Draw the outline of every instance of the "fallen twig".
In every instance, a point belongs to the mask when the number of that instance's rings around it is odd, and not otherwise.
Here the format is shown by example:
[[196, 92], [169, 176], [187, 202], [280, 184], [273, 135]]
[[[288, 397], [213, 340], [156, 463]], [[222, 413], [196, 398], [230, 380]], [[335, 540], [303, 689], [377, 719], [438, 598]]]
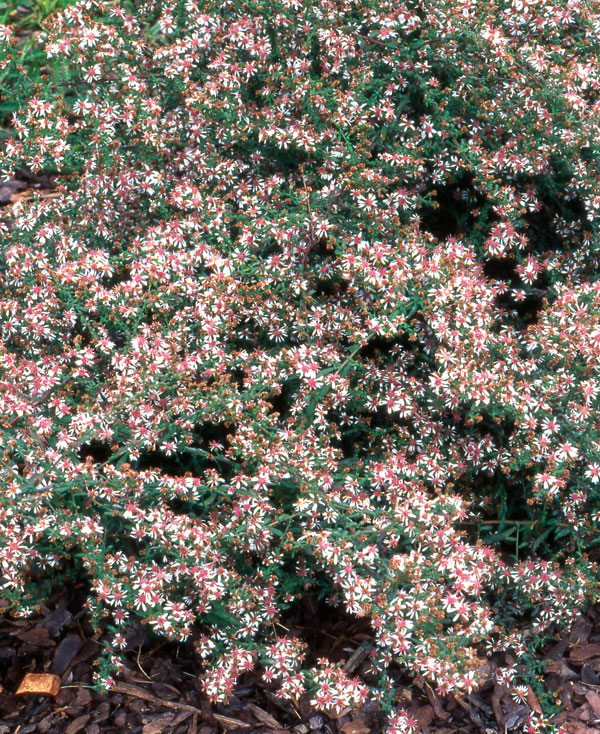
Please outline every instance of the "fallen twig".
[[252, 712], [256, 718], [268, 727], [272, 729], [279, 730], [283, 730], [285, 727], [279, 723], [276, 719], [267, 712], [262, 709], [256, 705], [251, 703], [247, 703], [248, 707]]
[[235, 718], [221, 715], [217, 714], [213, 714], [213, 718], [219, 723], [226, 728], [251, 728], [251, 725], [245, 722]]
[[180, 703], [166, 700], [160, 698], [138, 686], [126, 683], [117, 682], [112, 685], [110, 689], [112, 691], [139, 698], [155, 704], [164, 706], [170, 708], [191, 711], [192, 713], [202, 715], [201, 710], [188, 704]]

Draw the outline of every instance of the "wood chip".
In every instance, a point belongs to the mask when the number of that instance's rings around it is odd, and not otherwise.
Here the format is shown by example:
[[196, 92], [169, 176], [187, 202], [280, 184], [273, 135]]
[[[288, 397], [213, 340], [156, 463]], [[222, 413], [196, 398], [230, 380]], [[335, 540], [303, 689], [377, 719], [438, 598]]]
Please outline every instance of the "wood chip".
[[521, 726], [530, 714], [530, 708], [526, 705], [522, 705], [512, 702], [508, 705], [508, 709], [505, 714], [503, 724], [506, 729], [510, 730]]
[[53, 658], [51, 668], [52, 673], [60, 676], [65, 672], [81, 649], [83, 644], [78, 634], [70, 633], [63, 639], [56, 649]]
[[573, 715], [578, 718], [578, 719], [587, 723], [592, 723], [594, 716], [591, 709], [590, 705], [586, 702], [581, 706], [577, 708], [573, 711]]
[[417, 721], [421, 729], [427, 729], [432, 722], [435, 717], [435, 714], [432, 706], [428, 704], [409, 712]]
[[596, 727], [592, 728], [581, 722], [571, 722], [571, 725], [569, 729], [569, 734], [598, 734], [598, 730]]
[[424, 685], [427, 696], [437, 718], [442, 721], [446, 721], [449, 717], [448, 713], [445, 711], [441, 701], [438, 695], [431, 687], [426, 681]]
[[18, 695], [32, 694], [37, 695], [43, 695], [56, 697], [60, 689], [61, 683], [59, 676], [51, 674], [37, 674], [28, 673], [24, 677], [16, 693]]
[[284, 713], [292, 715], [299, 719], [302, 718], [294, 705], [289, 701], [278, 697], [262, 685], [260, 683], [259, 686], [268, 700], [277, 708], [284, 712]]
[[193, 714], [188, 711], [181, 711], [176, 714], [171, 724], [172, 728], [177, 726], [184, 721], [186, 721]]
[[591, 643], [572, 650], [569, 656], [570, 660], [575, 663], [584, 663], [592, 658], [600, 656], [600, 643]]
[[56, 643], [50, 639], [48, 629], [40, 626], [17, 632], [15, 636], [20, 640], [31, 645], [38, 647], [54, 647]]
[[554, 660], [561, 659], [569, 646], [569, 642], [568, 635], [564, 634], [561, 637], [559, 642], [550, 650], [546, 656], [546, 660], [550, 659]]
[[364, 720], [358, 718], [354, 720], [347, 722], [341, 726], [341, 731], [345, 734], [370, 734], [370, 728], [366, 724]]
[[50, 614], [41, 622], [39, 626], [47, 628], [51, 637], [55, 638], [60, 634], [65, 625], [69, 623], [73, 618], [72, 614], [64, 607], [58, 607], [55, 611]]
[[532, 710], [537, 713], [541, 715], [543, 712], [541, 706], [534, 693], [531, 687], [528, 685], [527, 696], [527, 703]]
[[251, 725], [238, 719], [222, 715], [217, 714], [213, 714], [213, 718], [225, 728], [227, 729], [242, 728], [251, 728]]
[[585, 694], [585, 698], [591, 709], [596, 719], [600, 719], [600, 697], [597, 693], [592, 690], [587, 690]]
[[[162, 734], [165, 730], [167, 728], [172, 725], [174, 714], [170, 713], [171, 714], [165, 714], [145, 719], [142, 730], [142, 734]], [[191, 712], [181, 712], [187, 715], [191, 715]]]
[[284, 728], [275, 718], [258, 706], [249, 702], [247, 706], [252, 712], [256, 718], [268, 727], [274, 729], [280, 730]]
[[501, 702], [505, 696], [507, 696], [508, 692], [505, 686], [502, 686], [496, 682], [494, 688], [491, 699], [492, 707], [497, 724], [501, 729], [503, 726], [504, 716], [502, 711]]
[[488, 716], [492, 716], [494, 712], [493, 711], [493, 707], [488, 704], [482, 697], [475, 693], [470, 694], [466, 694], [466, 698], [469, 703], [485, 713]]
[[353, 673], [362, 663], [369, 654], [368, 650], [363, 646], [361, 646], [355, 650], [351, 656], [346, 662], [343, 667], [344, 672], [349, 673]]
[[77, 734], [83, 730], [86, 726], [90, 718], [90, 714], [83, 714], [70, 722], [65, 731], [65, 734]]
[[569, 643], [573, 646], [579, 646], [584, 645], [587, 643], [593, 627], [592, 623], [581, 615], [576, 621], [569, 635]]
[[569, 680], [573, 680], [579, 677], [572, 669], [567, 666], [563, 660], [557, 660], [547, 659], [545, 671], [547, 673], [553, 673], [561, 677]]
[[112, 691], [139, 698], [165, 707], [189, 711], [195, 714], [202, 714], [201, 710], [193, 706], [183, 703], [162, 699], [150, 693], [139, 686], [127, 683], [116, 682], [112, 685], [110, 689]]
[[581, 680], [583, 684], [598, 686], [600, 686], [600, 678], [594, 670], [592, 666], [586, 663], [583, 666], [581, 670]]

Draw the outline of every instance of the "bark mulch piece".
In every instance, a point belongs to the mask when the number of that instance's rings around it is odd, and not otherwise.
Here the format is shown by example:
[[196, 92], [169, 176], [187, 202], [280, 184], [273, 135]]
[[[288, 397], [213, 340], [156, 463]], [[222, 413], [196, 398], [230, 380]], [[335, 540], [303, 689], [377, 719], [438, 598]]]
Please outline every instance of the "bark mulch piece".
[[[203, 694], [198, 678], [199, 666], [191, 645], [177, 645], [148, 638], [142, 625], [128, 638], [128, 661], [113, 690], [101, 694], [92, 688], [93, 663], [101, 652], [104, 635], [89, 626], [82, 608], [82, 593], [57, 592], [34, 619], [15, 619], [7, 612], [0, 615], [0, 734], [176, 734], [381, 734], [385, 718], [373, 703], [358, 711], [326, 714], [316, 710], [305, 700], [296, 705], [277, 698], [255, 673], [242, 678], [228, 705], [211, 705]], [[507, 689], [492, 680], [474, 694], [439, 696], [423, 678], [411, 680], [395, 672], [398, 703], [409, 712], [418, 732], [425, 734], [486, 734], [523, 731], [524, 722], [532, 711], [542, 711], [534, 690], [528, 688], [520, 702], [512, 699]], [[590, 734], [600, 732], [600, 604], [584, 615], [540, 656], [548, 663], [543, 685], [565, 708], [556, 718], [567, 734]], [[314, 659], [325, 656], [343, 663], [350, 674], [369, 679], [368, 643], [372, 641], [365, 622], [342, 617], [326, 616], [308, 600], [301, 614], [285, 621], [292, 634], [304, 633]], [[60, 678], [60, 690], [41, 694], [16, 693], [27, 674]], [[487, 661], [490, 674], [499, 660]]]
[[60, 678], [56, 675], [41, 673], [43, 674], [27, 673], [23, 679], [16, 693], [17, 696], [22, 695], [37, 695], [35, 696], [45, 695], [53, 697], [57, 696], [60, 690], [61, 684]]

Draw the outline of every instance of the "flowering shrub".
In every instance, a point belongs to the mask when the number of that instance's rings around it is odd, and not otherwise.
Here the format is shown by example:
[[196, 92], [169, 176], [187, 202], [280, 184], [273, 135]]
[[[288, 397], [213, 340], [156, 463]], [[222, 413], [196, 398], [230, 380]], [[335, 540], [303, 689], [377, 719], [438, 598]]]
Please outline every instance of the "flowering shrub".
[[[393, 706], [392, 661], [429, 679], [440, 691], [471, 690], [483, 681], [485, 652], [510, 649], [518, 657], [552, 621], [565, 622], [598, 595], [598, 571], [586, 553], [596, 538], [600, 506], [600, 284], [598, 273], [599, 135], [598, 3], [562, 2], [360, 1], [149, 0], [130, 10], [126, 3], [82, 0], [58, 15], [52, 31], [39, 36], [54, 71], [46, 83], [29, 89], [3, 149], [3, 173], [22, 165], [61, 173], [58, 197], [14, 205], [1, 231], [0, 368], [2, 594], [23, 614], [65, 573], [85, 574], [91, 589], [88, 605], [94, 620], [109, 616], [114, 636], [97, 676], [108, 686], [135, 618], [172, 640], [192, 639], [205, 665], [204, 689], [216, 701], [230, 696], [239, 675], [258, 666], [290, 698], [307, 692], [324, 711], [359, 705], [370, 695]], [[275, 632], [282, 613], [304, 593], [327, 594], [330, 603], [371, 621], [375, 642], [371, 657], [380, 682], [368, 688], [325, 659], [303, 668], [303, 642]], [[2, 66], [17, 64], [9, 29], [1, 28]], [[390, 732], [410, 731], [414, 723], [399, 709], [391, 719]]]

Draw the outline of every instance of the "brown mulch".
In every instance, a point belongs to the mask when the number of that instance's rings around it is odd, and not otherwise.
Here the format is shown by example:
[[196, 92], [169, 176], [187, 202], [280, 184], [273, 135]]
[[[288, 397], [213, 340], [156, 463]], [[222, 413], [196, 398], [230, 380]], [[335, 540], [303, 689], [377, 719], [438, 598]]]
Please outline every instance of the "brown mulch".
[[[257, 673], [242, 679], [228, 705], [212, 705], [203, 693], [199, 680], [200, 667], [191, 645], [167, 643], [149, 636], [142, 625], [128, 637], [127, 665], [110, 693], [100, 693], [92, 689], [94, 662], [100, 654], [105, 636], [101, 631], [93, 632], [82, 608], [84, 590], [58, 591], [33, 619], [17, 619], [5, 610], [0, 615], [0, 734], [123, 734], [315, 734], [380, 734], [385, 720], [372, 703], [358, 712], [327, 716], [302, 700], [295, 706], [274, 696], [274, 688], [264, 684]], [[543, 684], [565, 708], [556, 721], [563, 724], [568, 734], [591, 734], [600, 732], [600, 605], [579, 617], [571, 630], [560, 635], [540, 657], [547, 661]], [[399, 703], [406, 708], [423, 734], [476, 734], [522, 730], [521, 726], [529, 712], [540, 707], [536, 696], [529, 690], [525, 702], [516, 703], [497, 685], [490, 683], [469, 696], [439, 696], [423, 681], [404, 680], [397, 685]], [[353, 674], [367, 675], [367, 663], [358, 651], [366, 640], [365, 623], [338, 618], [323, 619], [323, 611], [308, 602], [300, 614], [286, 621], [291, 634], [301, 635], [313, 647], [313, 656], [344, 662]], [[53, 674], [61, 678], [57, 696], [15, 693], [27, 673]]]
[[[94, 660], [100, 655], [106, 634], [92, 630], [81, 608], [85, 595], [80, 588], [68, 593], [66, 589], [56, 593], [38, 616], [24, 620], [15, 618], [6, 610], [0, 616], [0, 683], [4, 690], [0, 698], [0, 734], [39, 732], [43, 734], [113, 733], [172, 734], [281, 734], [368, 734], [381, 729], [382, 717], [375, 706], [365, 707], [360, 718], [347, 714], [331, 719], [304, 702], [295, 706], [274, 696], [273, 688], [262, 683], [259, 675], [245, 676], [227, 705], [211, 705], [202, 691], [198, 676], [200, 667], [191, 645], [166, 643], [150, 636], [142, 625], [128, 637], [128, 663], [110, 693], [98, 693], [92, 686]], [[321, 635], [316, 627], [300, 625], [296, 631], [311, 639], [323, 638], [316, 654], [362, 662], [362, 656], [354, 655], [365, 635], [358, 631], [365, 623], [348, 625], [348, 621], [339, 620]], [[27, 673], [52, 674], [60, 676], [61, 686], [57, 696], [43, 696], [30, 693], [18, 696], [17, 691]], [[321, 612], [307, 603], [302, 621], [311, 625], [319, 622]], [[341, 631], [344, 624], [349, 630], [348, 637]]]

